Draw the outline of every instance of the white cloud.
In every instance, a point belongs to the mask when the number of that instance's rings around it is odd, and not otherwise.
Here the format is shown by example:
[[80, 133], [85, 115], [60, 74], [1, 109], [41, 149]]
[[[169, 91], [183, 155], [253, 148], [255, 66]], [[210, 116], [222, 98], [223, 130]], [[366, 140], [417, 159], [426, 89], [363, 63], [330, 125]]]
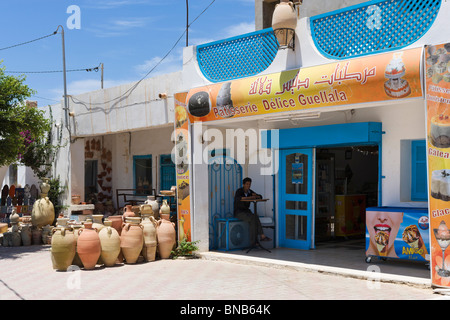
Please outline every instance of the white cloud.
[[[170, 55], [165, 59], [161, 62], [162, 57], [157, 56], [143, 62], [142, 64], [135, 66], [135, 70], [141, 75], [139, 76], [145, 76], [151, 69], [155, 68], [148, 76], [149, 78], [157, 75], [170, 73], [182, 70], [182, 52], [177, 52]], [[159, 61], [161, 63], [158, 65]]]
[[248, 23], [246, 22], [241, 22], [241, 23], [234, 25], [228, 26], [230, 27], [225, 28], [226, 36], [227, 38], [252, 32], [256, 31], [255, 30], [255, 23], [253, 22]]

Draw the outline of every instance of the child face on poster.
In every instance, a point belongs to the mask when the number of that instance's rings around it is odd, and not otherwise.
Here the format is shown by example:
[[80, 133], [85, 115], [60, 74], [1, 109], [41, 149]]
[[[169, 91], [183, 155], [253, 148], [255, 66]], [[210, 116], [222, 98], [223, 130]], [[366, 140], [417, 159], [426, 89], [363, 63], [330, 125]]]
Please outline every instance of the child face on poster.
[[366, 254], [381, 256], [397, 257], [394, 247], [394, 243], [398, 233], [400, 226], [403, 221], [403, 212], [370, 211], [366, 211], [366, 225], [370, 239], [370, 244]]

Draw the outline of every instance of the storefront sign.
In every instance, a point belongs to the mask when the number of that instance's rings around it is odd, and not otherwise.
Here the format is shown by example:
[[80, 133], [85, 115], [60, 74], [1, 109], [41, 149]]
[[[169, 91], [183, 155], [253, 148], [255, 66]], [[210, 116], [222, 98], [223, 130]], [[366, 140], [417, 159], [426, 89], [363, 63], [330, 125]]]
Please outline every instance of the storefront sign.
[[432, 284], [436, 286], [450, 287], [450, 250], [446, 250], [450, 243], [450, 164], [449, 156], [450, 145], [450, 43], [443, 45], [425, 46], [426, 101], [427, 105], [427, 135], [429, 211], [430, 218], [431, 258], [431, 270]]
[[188, 241], [191, 241], [191, 218], [190, 195], [190, 151], [189, 128], [189, 121], [185, 103], [186, 99], [187, 93], [179, 93], [175, 95], [175, 123], [174, 138], [175, 146], [172, 155], [175, 155], [177, 193], [178, 223], [178, 238], [181, 242], [184, 238]]
[[214, 84], [190, 90], [186, 100], [188, 112], [191, 122], [220, 120], [224, 119], [302, 110], [334, 106], [409, 98], [422, 97], [422, 91], [420, 77], [420, 67], [422, 48], [408, 50], [365, 57], [319, 66], [298, 69], [272, 74], [239, 79], [224, 83]]

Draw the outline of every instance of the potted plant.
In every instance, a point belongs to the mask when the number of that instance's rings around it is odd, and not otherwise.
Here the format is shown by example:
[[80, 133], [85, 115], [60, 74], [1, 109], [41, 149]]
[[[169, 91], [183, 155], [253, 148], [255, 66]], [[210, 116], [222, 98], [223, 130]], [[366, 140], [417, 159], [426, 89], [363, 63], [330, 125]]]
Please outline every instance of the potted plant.
[[192, 241], [187, 241], [184, 237], [183, 240], [179, 242], [178, 246], [175, 250], [171, 252], [172, 256], [172, 259], [176, 259], [180, 257], [182, 257], [186, 259], [192, 258], [196, 258], [196, 257], [193, 252], [198, 250], [198, 249], [197, 245], [200, 240], [195, 241], [191, 242]]

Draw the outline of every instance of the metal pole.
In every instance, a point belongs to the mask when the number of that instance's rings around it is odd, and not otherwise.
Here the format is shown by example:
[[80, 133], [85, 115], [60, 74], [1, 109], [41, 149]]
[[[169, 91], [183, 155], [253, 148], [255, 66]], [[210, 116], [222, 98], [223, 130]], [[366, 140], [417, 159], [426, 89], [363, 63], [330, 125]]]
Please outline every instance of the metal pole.
[[70, 126], [68, 118], [68, 111], [69, 113], [68, 106], [67, 85], [66, 72], [66, 68], [65, 49], [65, 44], [64, 29], [62, 25], [58, 25], [58, 29], [61, 28], [62, 41], [62, 45], [63, 65], [63, 72], [64, 92], [64, 102], [65, 118], [66, 126], [69, 130], [70, 132]]
[[188, 1], [190, 0], [186, 0], [186, 47], [188, 47], [189, 29], [188, 31], [189, 25], [189, 5]]

